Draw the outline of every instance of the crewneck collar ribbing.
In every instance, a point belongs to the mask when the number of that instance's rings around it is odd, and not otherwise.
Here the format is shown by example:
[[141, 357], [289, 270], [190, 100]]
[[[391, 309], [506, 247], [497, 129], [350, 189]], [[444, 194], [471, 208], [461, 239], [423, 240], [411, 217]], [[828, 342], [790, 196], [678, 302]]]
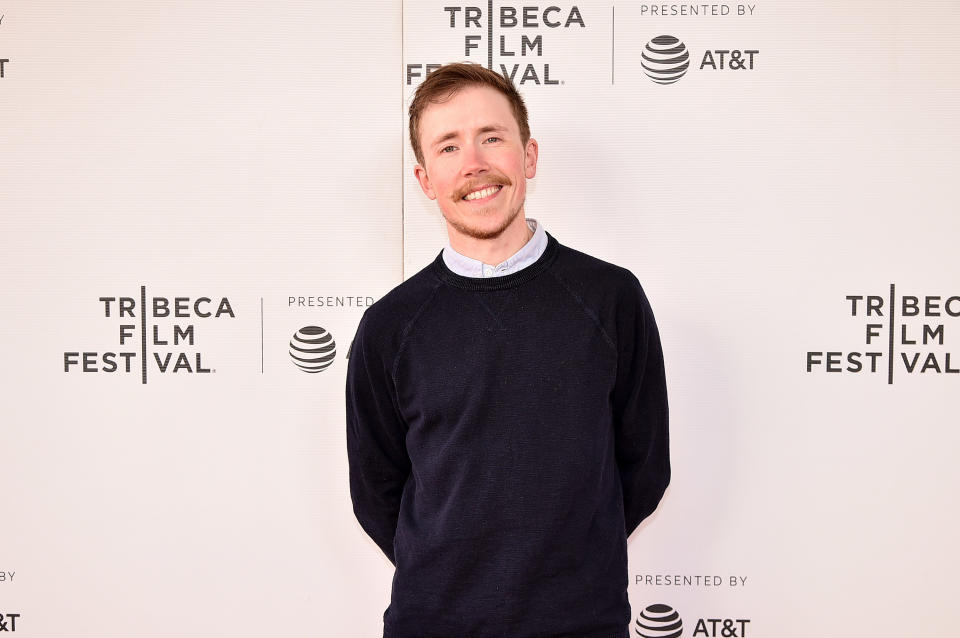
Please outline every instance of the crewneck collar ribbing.
[[548, 268], [555, 258], [558, 251], [559, 243], [550, 233], [546, 232], [548, 242], [544, 251], [536, 261], [516, 272], [499, 277], [481, 278], [466, 277], [453, 272], [446, 264], [443, 259], [443, 250], [438, 254], [431, 266], [434, 273], [439, 279], [458, 288], [481, 291], [486, 290], [499, 290], [514, 287], [532, 279]]

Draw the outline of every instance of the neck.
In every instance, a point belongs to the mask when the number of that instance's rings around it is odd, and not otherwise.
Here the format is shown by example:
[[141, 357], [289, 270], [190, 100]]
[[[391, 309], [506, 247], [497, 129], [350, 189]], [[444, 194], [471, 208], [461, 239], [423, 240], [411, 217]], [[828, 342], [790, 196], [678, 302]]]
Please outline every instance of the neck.
[[495, 265], [501, 263], [521, 249], [532, 237], [533, 233], [527, 225], [524, 212], [521, 210], [516, 216], [511, 224], [497, 237], [486, 239], [479, 239], [462, 234], [448, 223], [447, 228], [450, 245], [456, 252], [490, 265]]

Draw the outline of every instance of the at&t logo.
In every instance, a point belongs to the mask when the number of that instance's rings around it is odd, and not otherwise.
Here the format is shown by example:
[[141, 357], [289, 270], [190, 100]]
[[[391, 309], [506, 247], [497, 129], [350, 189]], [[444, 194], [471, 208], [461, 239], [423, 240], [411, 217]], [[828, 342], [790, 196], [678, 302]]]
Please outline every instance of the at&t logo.
[[658, 84], [671, 84], [679, 80], [686, 72], [689, 66], [689, 53], [684, 43], [672, 35], [661, 35], [650, 40], [647, 44], [642, 55], [643, 60], [642, 64], [645, 74]]
[[[660, 84], [673, 84], [685, 76], [690, 64], [690, 52], [684, 42], [671, 35], [660, 35], [650, 40], [644, 48], [642, 55], [642, 67], [646, 75], [654, 82]], [[730, 71], [754, 70], [755, 58], [760, 52], [756, 49], [708, 49], [703, 53], [698, 70]]]
[[[683, 634], [683, 623], [678, 612], [670, 606], [665, 604], [652, 604], [645, 608], [635, 622], [635, 633], [642, 638], [680, 638]], [[708, 638], [746, 638], [748, 626], [751, 621], [747, 619], [715, 618], [699, 618], [696, 623], [692, 633], [693, 638], [701, 636]]]
[[682, 621], [677, 611], [668, 605], [662, 604], [654, 604], [644, 608], [636, 622], [636, 633], [643, 638], [677, 638], [681, 636], [683, 628]]
[[700, 70], [708, 66], [715, 70], [753, 70], [754, 66], [754, 55], [760, 52], [756, 50], [719, 49], [714, 51], [706, 50], [700, 65]]
[[0, 613], [0, 632], [6, 631], [15, 632], [16, 630], [16, 622], [21, 614], [17, 613], [5, 613], [7, 614]]
[[331, 334], [324, 327], [314, 326], [307, 326], [298, 330], [291, 339], [289, 346], [289, 353], [293, 364], [303, 371], [309, 373], [317, 373], [326, 369], [334, 362], [336, 355], [336, 343]]

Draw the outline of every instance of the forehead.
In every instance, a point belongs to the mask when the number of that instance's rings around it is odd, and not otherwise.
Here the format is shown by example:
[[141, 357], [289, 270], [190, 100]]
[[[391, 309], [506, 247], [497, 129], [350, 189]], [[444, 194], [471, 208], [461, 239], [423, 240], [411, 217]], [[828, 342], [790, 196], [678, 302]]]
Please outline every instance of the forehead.
[[446, 101], [431, 104], [425, 108], [421, 117], [420, 134], [421, 139], [425, 144], [429, 144], [438, 137], [449, 133], [468, 134], [483, 127], [498, 126], [519, 134], [519, 127], [507, 97], [495, 89], [485, 86], [470, 86], [459, 91]]

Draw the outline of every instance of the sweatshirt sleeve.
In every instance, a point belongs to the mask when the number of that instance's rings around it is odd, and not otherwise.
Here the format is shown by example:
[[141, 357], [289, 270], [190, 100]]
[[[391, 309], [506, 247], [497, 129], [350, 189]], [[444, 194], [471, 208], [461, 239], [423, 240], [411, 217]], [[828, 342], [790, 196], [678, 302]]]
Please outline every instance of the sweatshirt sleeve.
[[411, 468], [405, 444], [406, 427], [398, 413], [395, 388], [384, 348], [378, 341], [376, 331], [372, 330], [365, 314], [361, 321], [349, 350], [346, 389], [347, 452], [348, 456], [350, 489], [354, 512], [360, 525], [395, 565], [394, 541], [403, 489]]
[[630, 535], [656, 508], [670, 480], [668, 421], [668, 407], [663, 355], [658, 331], [651, 308], [638, 280], [631, 274], [631, 288], [617, 316], [618, 348], [618, 367], [614, 398], [615, 454], [623, 489], [626, 535]]

